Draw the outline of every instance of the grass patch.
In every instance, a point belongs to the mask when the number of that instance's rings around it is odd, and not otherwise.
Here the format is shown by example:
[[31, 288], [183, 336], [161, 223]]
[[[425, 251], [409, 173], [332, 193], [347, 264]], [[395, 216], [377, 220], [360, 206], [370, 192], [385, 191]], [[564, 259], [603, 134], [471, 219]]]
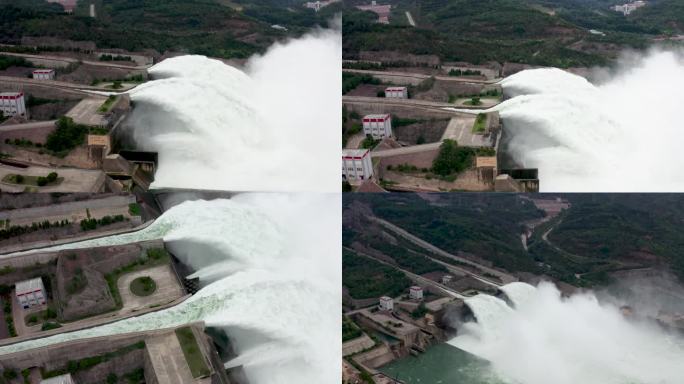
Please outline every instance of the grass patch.
[[129, 213], [133, 216], [141, 216], [141, 207], [140, 205], [136, 203], [131, 203], [133, 204], [129, 204]]
[[197, 341], [190, 327], [184, 327], [176, 330], [175, 332], [193, 377], [197, 378], [206, 376], [210, 374], [210, 371], [199, 348]]
[[130, 284], [130, 288], [131, 292], [137, 296], [143, 297], [148, 296], [152, 294], [156, 291], [156, 284], [154, 280], [148, 276], [142, 276], [133, 280]]
[[[112, 107], [117, 99], [117, 96], [111, 95], [105, 100], [105, 102], [98, 108], [98, 112], [103, 113], [107, 113]], [[119, 89], [120, 87], [120, 82], [119, 84]]]
[[41, 322], [46, 322], [44, 321], [52, 320], [57, 318], [57, 314], [53, 309], [48, 307], [48, 309], [34, 313], [29, 314], [25, 316], [25, 324], [28, 326], [32, 326], [36, 325]]
[[472, 129], [472, 133], [484, 133], [486, 128], [487, 116], [486, 114], [480, 113], [477, 117], [474, 124]]

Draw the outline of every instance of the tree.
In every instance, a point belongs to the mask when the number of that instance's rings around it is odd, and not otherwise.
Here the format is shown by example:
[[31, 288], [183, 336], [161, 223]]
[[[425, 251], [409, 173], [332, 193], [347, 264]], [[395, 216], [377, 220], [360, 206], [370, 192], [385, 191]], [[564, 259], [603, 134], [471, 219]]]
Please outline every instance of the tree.
[[470, 148], [462, 147], [458, 147], [457, 141], [446, 139], [440, 147], [440, 151], [433, 163], [432, 171], [441, 176], [446, 176], [463, 171], [464, 170], [471, 166], [474, 155], [474, 151]]
[[342, 182], [342, 191], [345, 192], [350, 192], [352, 191], [352, 187], [350, 183], [346, 180]]
[[51, 183], [52, 182], [56, 181], [57, 177], [58, 179], [58, 174], [55, 172], [50, 172], [47, 177], [47, 181]]
[[106, 383], [109, 384], [114, 384], [118, 382], [118, 378], [116, 374], [115, 373], [111, 373], [107, 376], [106, 381]]
[[39, 186], [43, 186], [47, 185], [48, 181], [49, 180], [45, 177], [40, 176], [40, 177], [37, 178], [37, 185]]
[[24, 179], [23, 175], [16, 175], [15, 179], [16, 183], [20, 184], [23, 183]]

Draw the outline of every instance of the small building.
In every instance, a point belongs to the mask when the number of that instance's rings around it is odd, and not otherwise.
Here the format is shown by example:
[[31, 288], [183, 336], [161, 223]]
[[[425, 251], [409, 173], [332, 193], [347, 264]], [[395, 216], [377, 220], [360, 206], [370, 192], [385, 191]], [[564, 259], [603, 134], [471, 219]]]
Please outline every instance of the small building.
[[407, 99], [408, 97], [408, 92], [407, 87], [389, 87], [385, 89], [385, 97], [388, 98], [394, 98]]
[[71, 374], [68, 373], [63, 375], [57, 376], [50, 378], [41, 380], [39, 384], [75, 384], [74, 380], [72, 378]]
[[36, 278], [34, 279], [22, 281], [15, 284], [15, 292], [17, 300], [24, 309], [27, 309], [32, 307], [46, 304], [46, 298], [44, 285], [41, 278]]
[[423, 289], [419, 286], [411, 286], [409, 289], [409, 295], [410, 299], [417, 300], [422, 300], [423, 298]]
[[392, 136], [391, 115], [387, 114], [372, 114], [364, 117], [362, 121], [363, 123], [363, 130], [365, 135], [371, 135], [375, 139], [381, 139]]
[[110, 153], [111, 149], [111, 139], [109, 134], [103, 135], [98, 135], [88, 134], [87, 139], [88, 155], [91, 160], [101, 161]]
[[447, 285], [452, 282], [453, 278], [453, 276], [449, 275], [444, 275], [441, 280], [441, 282], [443, 285]]
[[379, 309], [383, 311], [393, 311], [393, 299], [387, 296], [384, 296], [379, 298]]
[[373, 167], [370, 152], [368, 149], [357, 149], [355, 150], [343, 150], [342, 157], [342, 179], [346, 181], [358, 181], [370, 179], [373, 175]]
[[40, 80], [54, 80], [55, 76], [55, 70], [53, 69], [37, 69], [32, 72], [33, 79]]
[[2, 92], [0, 95], [0, 110], [4, 116], [26, 116], [26, 111], [24, 93], [22, 92]]

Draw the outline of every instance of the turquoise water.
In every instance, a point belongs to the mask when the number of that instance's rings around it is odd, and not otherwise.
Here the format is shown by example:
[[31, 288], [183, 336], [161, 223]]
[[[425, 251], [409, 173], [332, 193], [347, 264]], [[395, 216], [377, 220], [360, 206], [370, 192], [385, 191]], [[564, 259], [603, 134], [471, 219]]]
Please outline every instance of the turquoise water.
[[491, 370], [488, 362], [453, 346], [444, 343], [429, 348], [426, 353], [421, 354], [417, 357], [411, 356], [395, 361], [380, 368], [380, 371], [407, 384], [505, 384]]

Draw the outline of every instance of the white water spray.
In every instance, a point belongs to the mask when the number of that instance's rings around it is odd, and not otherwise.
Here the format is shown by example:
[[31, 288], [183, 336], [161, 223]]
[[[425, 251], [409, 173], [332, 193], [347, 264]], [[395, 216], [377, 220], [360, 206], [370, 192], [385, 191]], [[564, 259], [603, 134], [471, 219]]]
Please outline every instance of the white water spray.
[[227, 200], [189, 201], [171, 208], [147, 228], [138, 232], [56, 247], [49, 250], [121, 244], [162, 237], [171, 251], [185, 263], [193, 267], [203, 287], [199, 292], [181, 304], [168, 309], [90, 329], [57, 335], [0, 348], [0, 354], [43, 346], [69, 340], [169, 327], [203, 319], [207, 325], [223, 328], [231, 339], [238, 355], [228, 366], [243, 365], [250, 383], [325, 383], [338, 381], [341, 373], [338, 369], [341, 346], [341, 327], [339, 313], [341, 306], [341, 270], [339, 229], [341, 225], [341, 197], [333, 194], [242, 194]]
[[479, 322], [468, 323], [457, 337], [448, 342], [453, 345], [490, 361], [494, 371], [507, 381], [520, 384], [673, 384], [680, 383], [682, 371], [681, 363], [684, 359], [684, 340], [679, 336], [667, 333], [649, 324], [630, 321], [624, 318], [617, 307], [601, 304], [592, 293], [582, 294], [563, 299], [557, 289], [551, 283], [542, 283], [536, 288], [520, 283], [503, 287], [510, 299], [514, 296], [515, 310], [507, 306], [504, 301], [490, 296], [479, 295], [466, 300]]
[[341, 119], [341, 32], [337, 29], [318, 31], [284, 44], [275, 44], [264, 55], [251, 58], [243, 72], [220, 61], [200, 56], [184, 56], [167, 59], [148, 70], [154, 80], [137, 87], [129, 93], [135, 106], [126, 126], [139, 148], [159, 152], [159, 165], [152, 188], [170, 187], [240, 191], [303, 191], [336, 192], [339, 188], [339, 151], [341, 140], [338, 129]]
[[494, 109], [500, 111], [510, 143], [508, 151], [516, 161], [526, 168], [539, 168], [540, 188], [546, 192], [661, 192], [684, 191], [684, 174], [678, 170], [684, 159], [681, 142], [684, 137], [681, 124], [682, 104], [680, 92], [684, 87], [684, 59], [672, 52], [654, 52], [632, 64], [630, 69], [624, 69], [601, 85], [595, 86], [583, 78], [558, 69], [549, 68], [529, 70], [510, 76], [502, 81], [506, 94], [513, 97]]

